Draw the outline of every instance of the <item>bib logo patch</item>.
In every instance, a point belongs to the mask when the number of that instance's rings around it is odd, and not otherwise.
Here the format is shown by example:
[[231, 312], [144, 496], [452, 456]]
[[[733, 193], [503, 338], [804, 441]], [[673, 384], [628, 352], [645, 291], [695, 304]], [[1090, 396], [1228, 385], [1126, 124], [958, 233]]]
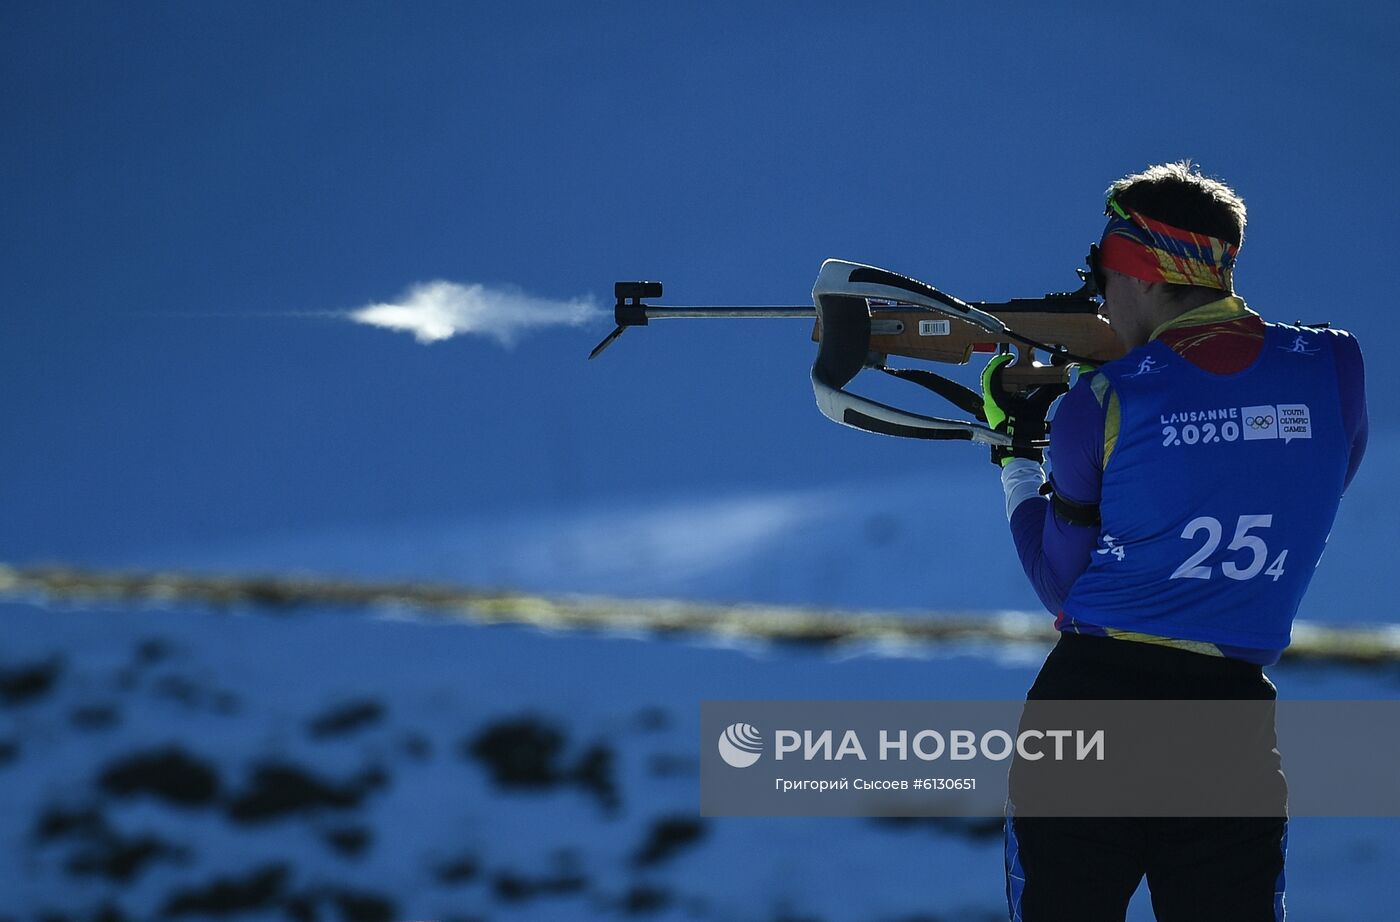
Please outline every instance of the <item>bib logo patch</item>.
[[1311, 438], [1310, 409], [1305, 405], [1281, 405], [1277, 406], [1279, 419], [1279, 437], [1288, 442], [1296, 438]]
[[1283, 439], [1286, 443], [1299, 438], [1311, 438], [1311, 426], [1310, 411], [1307, 405], [1297, 404], [1280, 404], [1241, 407], [1242, 431], [1244, 440]]
[[1243, 423], [1243, 440], [1278, 439], [1277, 411], [1273, 405], [1241, 407], [1241, 415]]

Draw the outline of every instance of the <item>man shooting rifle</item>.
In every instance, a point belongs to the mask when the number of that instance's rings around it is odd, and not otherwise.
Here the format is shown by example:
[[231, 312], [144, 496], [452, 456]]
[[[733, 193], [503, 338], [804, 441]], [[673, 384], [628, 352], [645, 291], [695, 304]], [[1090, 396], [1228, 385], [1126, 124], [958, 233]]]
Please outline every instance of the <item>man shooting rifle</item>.
[[[1274, 700], [1275, 688], [1263, 671], [1289, 644], [1292, 621], [1322, 552], [1342, 494], [1357, 470], [1367, 439], [1362, 358], [1356, 339], [1341, 330], [1266, 322], [1233, 292], [1232, 272], [1247, 220], [1243, 200], [1229, 188], [1180, 162], [1124, 177], [1108, 190], [1106, 229], [1089, 258], [1107, 318], [1127, 354], [1081, 376], [1059, 403], [1048, 442], [1052, 472], [1047, 485], [1040, 450], [1018, 446], [1045, 436], [1048, 404], [1059, 392], [1042, 390], [1009, 397], [995, 384], [1009, 356], [995, 356], [982, 376], [988, 424], [1017, 436], [1013, 445], [993, 447], [1018, 557], [1061, 634], [1027, 696], [1029, 700]], [[1120, 920], [1145, 874], [1158, 920], [1282, 920], [1287, 818], [1105, 818], [1016, 815], [1019, 782], [1032, 767], [1014, 762], [1005, 834], [1007, 893], [1012, 920]], [[1272, 719], [1260, 734], [1261, 764], [1270, 764]], [[1277, 769], [1260, 783], [1283, 785]]]

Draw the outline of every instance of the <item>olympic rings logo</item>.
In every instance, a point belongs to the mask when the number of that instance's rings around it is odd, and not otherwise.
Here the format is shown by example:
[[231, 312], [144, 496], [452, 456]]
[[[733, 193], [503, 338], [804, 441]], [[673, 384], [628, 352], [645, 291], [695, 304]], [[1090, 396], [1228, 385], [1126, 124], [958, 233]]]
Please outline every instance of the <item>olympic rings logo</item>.
[[1246, 425], [1253, 429], [1263, 429], [1273, 427], [1275, 420], [1271, 414], [1266, 416], [1257, 416], [1247, 417], [1245, 420]]

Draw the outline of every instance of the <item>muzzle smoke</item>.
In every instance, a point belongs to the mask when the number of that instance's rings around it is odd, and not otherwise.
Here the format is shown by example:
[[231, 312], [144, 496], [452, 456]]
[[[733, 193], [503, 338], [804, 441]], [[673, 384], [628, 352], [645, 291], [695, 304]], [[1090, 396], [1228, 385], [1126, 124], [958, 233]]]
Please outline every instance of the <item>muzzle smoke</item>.
[[357, 322], [412, 333], [419, 342], [427, 344], [447, 339], [459, 334], [475, 334], [489, 337], [506, 346], [512, 345], [524, 334], [539, 329], [561, 326], [579, 326], [600, 316], [601, 311], [591, 297], [564, 301], [535, 297], [513, 287], [491, 287], [480, 284], [460, 284], [441, 280], [414, 285], [394, 302], [373, 304], [351, 311], [349, 316]]

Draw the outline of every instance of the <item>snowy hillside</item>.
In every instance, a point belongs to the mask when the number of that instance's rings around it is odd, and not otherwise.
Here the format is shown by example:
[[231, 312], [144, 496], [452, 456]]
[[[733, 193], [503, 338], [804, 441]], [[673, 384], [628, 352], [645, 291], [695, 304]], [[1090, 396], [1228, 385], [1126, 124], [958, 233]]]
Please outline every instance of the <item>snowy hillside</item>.
[[[973, 647], [920, 657], [768, 646], [431, 623], [359, 610], [294, 610], [281, 616], [253, 610], [65, 608], [13, 603], [0, 607], [6, 641], [0, 660], [0, 779], [6, 793], [0, 812], [0, 919], [513, 919], [916, 920], [1003, 919], [998, 821], [745, 820], [700, 818], [695, 770], [699, 701], [707, 698], [1016, 697], [1024, 693], [1044, 647]], [[1393, 871], [1400, 859], [1400, 820], [1299, 820], [1293, 827], [1289, 872], [1291, 917], [1308, 920], [1370, 918], [1394, 900]], [[1275, 670], [1282, 693], [1292, 697], [1393, 697], [1400, 688], [1394, 667], [1366, 672], [1313, 665]], [[1141, 893], [1132, 918], [1147, 919]]]

